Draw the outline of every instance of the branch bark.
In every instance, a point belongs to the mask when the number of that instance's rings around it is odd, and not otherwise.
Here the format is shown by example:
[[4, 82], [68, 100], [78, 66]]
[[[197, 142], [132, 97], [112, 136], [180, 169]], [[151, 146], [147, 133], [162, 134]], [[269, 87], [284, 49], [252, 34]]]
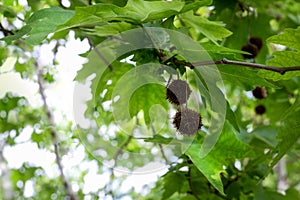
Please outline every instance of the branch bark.
[[289, 188], [289, 184], [287, 182], [287, 176], [286, 165], [286, 161], [285, 157], [282, 157], [280, 161], [279, 161], [275, 167], [275, 172], [277, 175], [277, 181], [276, 179], [277, 185], [277, 191], [283, 194], [284, 194], [286, 189]]
[[229, 60], [225, 58], [222, 58], [224, 59], [213, 61], [207, 61], [199, 62], [191, 64], [192, 63], [187, 64], [188, 67], [193, 68], [198, 66], [213, 65], [217, 65], [221, 64], [228, 65], [233, 65], [247, 67], [255, 69], [261, 69], [276, 72], [282, 75], [283, 75], [287, 72], [292, 71], [300, 71], [300, 66], [284, 67], [279, 67], [269, 66], [261, 64], [255, 63], [241, 62], [239, 61]]
[[56, 159], [56, 163], [57, 163], [60, 174], [61, 179], [67, 195], [70, 199], [71, 200], [78, 200], [77, 196], [76, 196], [71, 187], [71, 186], [66, 177], [63, 170], [62, 159], [59, 153], [58, 135], [55, 129], [55, 125], [54, 118], [52, 112], [51, 112], [46, 100], [45, 89], [43, 83], [43, 76], [40, 68], [38, 63], [36, 61], [35, 64], [37, 76], [37, 80], [39, 87], [39, 92], [41, 96], [43, 102], [43, 106], [45, 110], [46, 114], [50, 127], [50, 131], [54, 148], [54, 151]]
[[5, 29], [2, 24], [1, 22], [0, 24], [0, 30], [4, 35], [5, 36], [14, 35], [14, 33], [10, 30]]
[[[168, 164], [169, 162], [165, 154], [162, 144], [158, 144], [160, 151], [165, 162], [165, 164]], [[156, 133], [155, 129], [153, 125], [151, 125], [152, 133], [153, 131], [153, 136], [157, 135], [156, 134]]]
[[113, 71], [113, 66], [111, 64], [99, 49], [97, 49], [97, 48], [94, 44], [92, 40], [89, 38], [88, 39], [90, 45], [99, 57], [108, 67], [110, 71]]

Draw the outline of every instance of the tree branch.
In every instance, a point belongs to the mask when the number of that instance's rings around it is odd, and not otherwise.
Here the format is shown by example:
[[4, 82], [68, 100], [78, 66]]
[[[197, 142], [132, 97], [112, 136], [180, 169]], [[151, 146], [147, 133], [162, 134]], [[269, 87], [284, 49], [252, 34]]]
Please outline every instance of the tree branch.
[[66, 178], [64, 173], [62, 164], [62, 160], [59, 154], [59, 152], [58, 135], [55, 129], [55, 125], [54, 118], [50, 110], [46, 100], [45, 89], [43, 85], [43, 76], [40, 68], [37, 62], [35, 62], [35, 64], [37, 75], [37, 80], [39, 87], [39, 92], [41, 96], [43, 102], [43, 106], [45, 110], [47, 118], [49, 122], [50, 126], [50, 131], [54, 148], [55, 158], [56, 156], [56, 162], [58, 166], [61, 178], [67, 195], [70, 199], [71, 200], [78, 200], [77, 196], [74, 193], [72, 189], [70, 184]]
[[115, 162], [114, 165], [115, 167], [116, 165], [117, 161], [116, 163], [118, 157], [122, 154], [123, 150], [129, 143], [133, 137], [131, 134], [127, 139], [119, 148], [114, 157]]
[[277, 191], [280, 193], [284, 194], [285, 190], [290, 187], [287, 181], [287, 174], [286, 165], [286, 161], [285, 157], [282, 157], [278, 163], [276, 164], [275, 168], [275, 172], [277, 175], [277, 181], [276, 179], [277, 187]]
[[0, 24], [0, 30], [4, 35], [5, 36], [14, 35], [14, 33], [10, 30], [5, 29], [2, 24], [1, 22]]
[[103, 62], [107, 65], [110, 71], [113, 71], [113, 66], [111, 64], [102, 53], [103, 52], [99, 51], [99, 48], [98, 50], [96, 46], [95, 46], [90, 38], [87, 38], [90, 45]]
[[279, 67], [269, 66], [261, 64], [244, 62], [229, 60], [225, 58], [222, 58], [224, 59], [213, 61], [206, 61], [194, 63], [193, 64], [189, 63], [185, 64], [189, 67], [192, 68], [199, 66], [220, 64], [229, 65], [234, 65], [247, 67], [257, 69], [261, 69], [276, 72], [282, 74], [280, 75], [284, 75], [286, 72], [293, 71], [300, 71], [300, 66], [286, 67]]
[[[159, 147], [163, 158], [165, 160], [165, 164], [168, 164], [169, 162], [165, 154], [162, 144], [158, 144]], [[153, 136], [157, 134], [156, 133], [155, 129], [153, 125], [151, 125], [152, 133], [153, 131]]]

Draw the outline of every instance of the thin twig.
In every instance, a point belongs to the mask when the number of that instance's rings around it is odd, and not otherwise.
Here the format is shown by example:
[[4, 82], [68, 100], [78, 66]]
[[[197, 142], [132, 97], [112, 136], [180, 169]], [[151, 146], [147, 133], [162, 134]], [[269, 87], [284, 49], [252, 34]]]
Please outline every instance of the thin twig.
[[286, 67], [278, 67], [263, 65], [264, 64], [252, 63], [238, 61], [230, 60], [224, 58], [223, 59], [214, 61], [206, 61], [194, 63], [193, 64], [187, 63], [185, 64], [189, 67], [194, 67], [201, 66], [218, 64], [243, 66], [246, 67], [257, 69], [261, 69], [275, 72], [279, 73], [282, 75], [283, 75], [287, 72], [292, 71], [300, 71], [300, 66]]
[[57, 60], [57, 58], [58, 50], [61, 45], [60, 41], [58, 40], [57, 39], [54, 47], [52, 51], [53, 51], [53, 55], [55, 55], [53, 57], [52, 64], [55, 65], [55, 63]]
[[192, 182], [191, 179], [191, 171], [189, 166], [188, 171], [186, 176], [189, 186], [189, 187], [191, 191], [190, 191], [193, 196], [198, 200], [200, 200], [200, 199], [195, 192], [193, 188]]
[[108, 191], [107, 190], [106, 195], [109, 194], [111, 195], [112, 199], [115, 199], [113, 194], [112, 187], [112, 183], [114, 179], [115, 175], [114, 177], [114, 168], [115, 168], [117, 164], [117, 160], [118, 158], [122, 153], [124, 148], [129, 144], [133, 137], [133, 135], [130, 135], [125, 142], [121, 145], [116, 153], [113, 158], [114, 162], [115, 160], [113, 167], [111, 169], [110, 179], [109, 183], [106, 187]]
[[122, 154], [123, 150], [129, 143], [133, 137], [131, 134], [127, 139], [119, 148], [114, 157], [115, 162], [114, 165], [115, 167], [116, 165], [117, 161], [116, 163], [118, 157]]
[[46, 100], [45, 89], [43, 85], [43, 76], [40, 68], [38, 63], [36, 62], [35, 61], [35, 65], [37, 73], [37, 80], [39, 87], [39, 92], [41, 96], [46, 114], [48, 120], [50, 125], [50, 132], [52, 139], [52, 140], [54, 147], [54, 151], [56, 159], [56, 163], [57, 163], [62, 181], [67, 195], [70, 199], [71, 200], [76, 200], [78, 199], [74, 193], [72, 189], [70, 184], [66, 178], [64, 173], [62, 164], [62, 160], [59, 154], [58, 134], [57, 133], [55, 129], [55, 124], [53, 115], [50, 110]]
[[[166, 164], [170, 163], [169, 162], [165, 154], [162, 144], [158, 144], [159, 147], [163, 158], [164, 159]], [[153, 125], [151, 125], [152, 133], [153, 131], [153, 137], [156, 133], [155, 129]]]
[[113, 72], [113, 67], [109, 61], [107, 59], [97, 47], [96, 48], [93, 42], [90, 38], [87, 38], [90, 45], [103, 62], [107, 65], [111, 72], [112, 70]]
[[2, 24], [1, 22], [0, 25], [0, 31], [3, 32], [4, 36], [13, 35], [15, 34], [10, 30], [5, 29]]
[[105, 64], [109, 67], [110, 71], [113, 71], [113, 67], [112, 66], [110, 62], [109, 64], [109, 62], [102, 53], [103, 52], [100, 52], [96, 47], [92, 48], [94, 49], [98, 56], [102, 59]]

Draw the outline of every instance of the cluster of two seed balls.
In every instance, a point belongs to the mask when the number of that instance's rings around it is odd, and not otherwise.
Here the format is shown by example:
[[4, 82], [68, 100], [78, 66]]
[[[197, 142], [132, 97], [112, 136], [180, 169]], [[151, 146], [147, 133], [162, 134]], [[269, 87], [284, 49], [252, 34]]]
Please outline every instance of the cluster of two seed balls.
[[250, 53], [250, 55], [246, 54], [242, 54], [243, 58], [246, 59], [252, 59], [256, 57], [260, 51], [263, 45], [262, 39], [259, 37], [250, 37], [248, 41], [248, 44], [244, 45], [241, 49], [243, 51]]
[[[175, 116], [173, 120], [173, 124], [178, 131], [181, 134], [190, 136], [195, 135], [202, 126], [201, 117], [201, 115], [197, 112], [193, 110], [186, 108], [182, 108], [176, 112]], [[174, 80], [167, 86], [166, 91], [166, 95], [168, 100], [173, 104], [174, 104], [178, 106], [186, 103], [192, 91], [191, 90], [186, 82], [181, 80]]]
[[[256, 57], [260, 51], [263, 45], [262, 39], [259, 37], [250, 37], [248, 41], [248, 44], [244, 45], [241, 49], [243, 51], [250, 53], [251, 55], [246, 54], [242, 54], [243, 58], [246, 59], [252, 59]], [[265, 88], [261, 87], [256, 87], [252, 92], [254, 97], [258, 99], [263, 99], [267, 97], [267, 92]], [[266, 111], [266, 109], [264, 105], [259, 105], [255, 107], [255, 110], [256, 114], [261, 115], [265, 113]]]
[[[259, 87], [257, 86], [252, 92], [253, 96], [257, 99], [263, 99], [267, 97], [267, 90], [263, 87]], [[266, 109], [264, 105], [260, 104], [255, 107], [255, 110], [256, 114], [261, 115], [265, 113], [266, 111]]]

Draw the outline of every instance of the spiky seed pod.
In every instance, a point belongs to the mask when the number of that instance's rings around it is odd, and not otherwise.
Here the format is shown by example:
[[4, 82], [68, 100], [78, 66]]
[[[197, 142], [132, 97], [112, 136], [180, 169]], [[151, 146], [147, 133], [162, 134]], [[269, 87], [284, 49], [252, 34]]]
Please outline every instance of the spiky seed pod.
[[189, 109], [184, 109], [180, 111], [177, 111], [173, 120], [173, 124], [177, 131], [183, 135], [191, 136], [195, 135], [202, 126], [202, 120], [201, 115], [197, 112], [193, 110]]
[[258, 99], [263, 99], [267, 97], [267, 90], [263, 87], [256, 86], [256, 87], [252, 92], [253, 96]]
[[258, 49], [257, 46], [249, 43], [249, 44], [243, 46], [241, 49], [243, 51], [250, 53], [251, 55], [246, 54], [242, 54], [243, 58], [246, 59], [251, 59], [256, 57], [258, 53]]
[[255, 45], [257, 47], [258, 51], [260, 51], [263, 45], [263, 42], [261, 38], [259, 37], [250, 37], [249, 42], [251, 44]]
[[255, 107], [255, 110], [256, 114], [261, 115], [263, 115], [266, 111], [266, 109], [264, 105], [259, 105]]
[[186, 103], [192, 91], [191, 90], [189, 86], [185, 81], [179, 80], [175, 80], [170, 83], [170, 84], [166, 89], [166, 95], [168, 100], [172, 103], [176, 105], [180, 105]]

